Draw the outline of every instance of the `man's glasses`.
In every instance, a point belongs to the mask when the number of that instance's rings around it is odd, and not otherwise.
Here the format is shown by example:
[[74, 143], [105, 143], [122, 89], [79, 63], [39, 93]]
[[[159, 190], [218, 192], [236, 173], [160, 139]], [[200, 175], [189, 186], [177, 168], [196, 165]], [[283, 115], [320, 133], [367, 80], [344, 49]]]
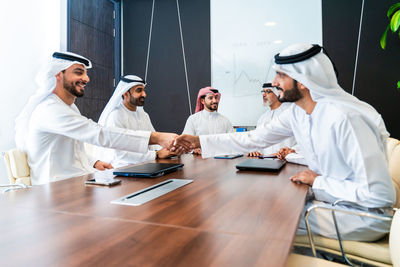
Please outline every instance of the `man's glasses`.
[[263, 94], [266, 93], [264, 94], [273, 93], [273, 91], [269, 89], [265, 89], [267, 90], [263, 90], [259, 91]]

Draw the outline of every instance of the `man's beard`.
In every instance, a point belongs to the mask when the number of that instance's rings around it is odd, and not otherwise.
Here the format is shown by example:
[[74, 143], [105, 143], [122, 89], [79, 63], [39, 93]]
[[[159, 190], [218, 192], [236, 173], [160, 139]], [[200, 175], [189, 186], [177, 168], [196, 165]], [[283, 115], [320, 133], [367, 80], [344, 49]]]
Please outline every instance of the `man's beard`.
[[[206, 106], [208, 110], [215, 111], [218, 109], [218, 104], [211, 104], [209, 105], [205, 104], [205, 106]], [[216, 108], [213, 107], [214, 105], [215, 107]]]
[[270, 107], [272, 103], [272, 101], [268, 99], [269, 100], [265, 101], [263, 99], [263, 106], [266, 107]]
[[[83, 97], [84, 95], [84, 90], [81, 92], [79, 92], [76, 88], [76, 82], [74, 85], [72, 82], [68, 83], [65, 79], [63, 82], [63, 87], [69, 92], [76, 97]], [[87, 83], [82, 83], [85, 84]]]
[[129, 101], [131, 105], [138, 106], [144, 106], [145, 101], [145, 97], [133, 98], [135, 97], [130, 96], [130, 101]]
[[297, 81], [294, 80], [293, 83], [293, 88], [284, 91], [283, 89], [278, 87], [277, 89], [283, 91], [283, 96], [282, 98], [279, 94], [278, 99], [278, 100], [283, 103], [284, 102], [295, 102], [301, 99], [303, 96], [299, 89], [298, 90]]

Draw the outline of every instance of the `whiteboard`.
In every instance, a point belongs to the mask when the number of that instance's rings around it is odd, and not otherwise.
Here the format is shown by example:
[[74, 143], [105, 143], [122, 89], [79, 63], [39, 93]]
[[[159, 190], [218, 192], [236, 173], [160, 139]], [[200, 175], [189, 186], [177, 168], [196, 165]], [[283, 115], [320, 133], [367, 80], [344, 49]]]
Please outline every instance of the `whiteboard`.
[[212, 86], [219, 90], [222, 95], [218, 111], [225, 116], [229, 118], [234, 126], [255, 126], [258, 119], [265, 110], [262, 102], [261, 87], [264, 82], [272, 82], [276, 72], [272, 69], [274, 55], [290, 44], [304, 42], [322, 45], [322, 13], [321, 0], [278, 0], [211, 0], [210, 6], [211, 18], [211, 78]]

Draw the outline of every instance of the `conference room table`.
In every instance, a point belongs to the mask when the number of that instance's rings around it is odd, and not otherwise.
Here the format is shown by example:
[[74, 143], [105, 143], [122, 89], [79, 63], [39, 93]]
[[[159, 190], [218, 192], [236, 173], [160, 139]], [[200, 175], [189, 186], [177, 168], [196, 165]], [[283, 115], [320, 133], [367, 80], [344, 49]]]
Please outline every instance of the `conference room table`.
[[[0, 266], [285, 266], [287, 259], [291, 252], [293, 241], [304, 204], [308, 186], [291, 182], [289, 177], [299, 171], [306, 170], [305, 166], [288, 163], [278, 172], [239, 171], [234, 167], [246, 157], [231, 159], [203, 159], [198, 156], [188, 154], [175, 159], [157, 160], [156, 162], [183, 163], [184, 167], [175, 172], [152, 179], [119, 177], [123, 183], [113, 186], [85, 185], [84, 181], [94, 176], [89, 175], [68, 179], [27, 189], [13, 191], [0, 195]], [[117, 205], [110, 202], [121, 197], [172, 178], [177, 179], [192, 179], [193, 182], [140, 206]], [[94, 174], [96, 176], [111, 177], [113, 173], [108, 171]]]

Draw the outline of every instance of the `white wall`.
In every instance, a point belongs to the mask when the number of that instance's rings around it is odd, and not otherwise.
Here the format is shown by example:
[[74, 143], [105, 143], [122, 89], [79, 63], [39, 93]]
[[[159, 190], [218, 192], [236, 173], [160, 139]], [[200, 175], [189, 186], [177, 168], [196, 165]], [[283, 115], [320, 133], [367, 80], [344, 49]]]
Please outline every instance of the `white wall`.
[[[51, 55], [55, 51], [65, 51], [66, 45], [66, 0], [13, 0], [13, 1], [0, 1], [0, 34], [1, 38], [0, 47], [0, 90], [1, 94], [0, 101], [0, 151], [4, 151], [15, 147], [14, 136], [14, 120], [28, 99], [36, 91], [35, 78], [36, 74], [39, 68]], [[1, 157], [0, 168], [0, 184], [8, 182], [4, 161]]]
[[274, 70], [271, 68], [273, 56], [289, 44], [302, 42], [322, 44], [322, 19], [321, 0], [309, 0], [305, 1], [291, 0], [254, 0], [250, 1], [236, 0], [211, 0], [211, 75], [212, 85], [220, 91], [222, 95], [219, 112], [228, 117], [234, 126], [255, 126], [258, 119], [265, 109], [262, 104], [261, 86], [265, 82], [271, 82], [275, 74]]

